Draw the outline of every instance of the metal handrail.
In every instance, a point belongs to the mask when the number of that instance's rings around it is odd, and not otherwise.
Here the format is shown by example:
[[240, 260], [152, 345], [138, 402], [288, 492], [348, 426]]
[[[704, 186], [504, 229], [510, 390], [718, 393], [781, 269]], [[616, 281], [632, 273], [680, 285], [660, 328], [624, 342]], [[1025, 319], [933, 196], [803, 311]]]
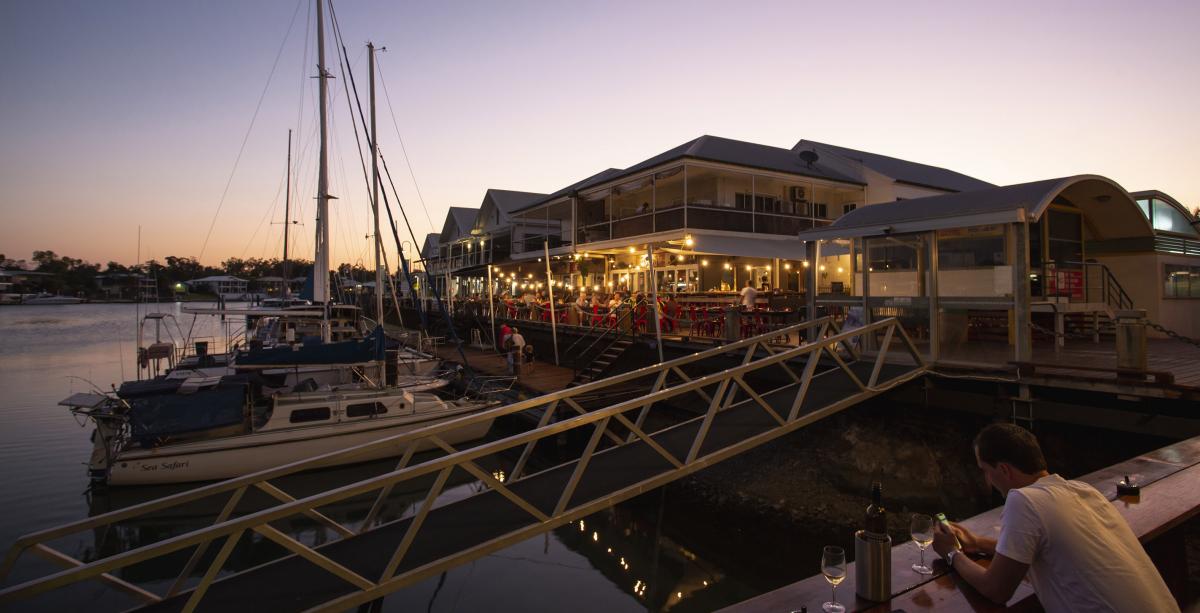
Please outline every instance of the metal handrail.
[[[574, 347], [580, 342], [591, 335], [582, 336], [577, 339], [568, 347], [564, 353], [579, 356], [573, 360], [573, 369], [577, 375], [582, 369], [579, 364], [583, 357], [588, 355], [595, 345], [611, 333], [615, 335], [613, 341], [609, 343], [605, 350], [613, 344], [623, 336], [623, 332], [620, 326], [627, 316], [631, 318], [635, 311], [636, 307], [647, 303], [644, 299], [626, 309], [618, 317], [614, 324], [606, 327], [604, 331], [599, 335], [593, 338], [593, 340], [586, 348], [579, 352], [573, 352]], [[594, 317], [594, 314], [588, 317]]]
[[[225, 543], [190, 598], [186, 610], [199, 601], [244, 530], [254, 530], [362, 589], [355, 597], [398, 589], [397, 579], [417, 579], [417, 569], [391, 578], [404, 552], [399, 550], [381, 580], [370, 582], [268, 526], [269, 522], [301, 512], [348, 536], [354, 533], [315, 510], [328, 503], [379, 490], [379, 498], [361, 529], [370, 527], [385, 497], [397, 483], [437, 472], [439, 476], [401, 546], [405, 550], [454, 467], [465, 469], [541, 520], [542, 529], [552, 528], [583, 512], [564, 508], [578, 479], [578, 472], [561, 499], [553, 521], [475, 465], [475, 460], [522, 444], [526, 447], [511, 479], [517, 479], [536, 441], [572, 429], [598, 423], [581, 466], [596, 449], [600, 431], [612, 435], [607, 426], [613, 418], [630, 429], [629, 441], [639, 439], [665, 454], [640, 428], [652, 403], [690, 392], [709, 399], [702, 388], [717, 385], [702, 427], [685, 463], [672, 457], [672, 463], [691, 472], [717, 459], [711, 454], [697, 461], [700, 444], [715, 413], [730, 406], [734, 396], [725, 394], [737, 385], [775, 417], [781, 426], [796, 427], [800, 404], [813, 378], [818, 358], [827, 352], [861, 389], [861, 393], [872, 395], [887, 389], [876, 386], [888, 347], [897, 329], [918, 367], [903, 380], [920, 375], [925, 367], [921, 357], [895, 319], [888, 319], [840, 334], [829, 317], [790, 326], [793, 331], [817, 328], [819, 341], [777, 353], [766, 342], [779, 331], [744, 340], [607, 379], [517, 403], [417, 431], [413, 431], [238, 478], [23, 536], [14, 543], [0, 568], [0, 578], [5, 577], [26, 548], [57, 557], [70, 569], [0, 591], [0, 604], [96, 576], [152, 602], [160, 597], [110, 576], [107, 572], [191, 546], [199, 546], [166, 597], [174, 596], [213, 540], [226, 536]], [[46, 547], [46, 541], [232, 490], [231, 498], [212, 526], [86, 564]], [[297, 501], [268, 482], [274, 478], [372, 450], [381, 445], [406, 449], [395, 471], [306, 498]], [[437, 434], [466, 424], [549, 404], [543, 422], [560, 401], [582, 413], [577, 417], [459, 452], [443, 442]], [[799, 392], [786, 423], [748, 385], [742, 375], [773, 364], [781, 366], [790, 374]], [[571, 397], [658, 373], [651, 394], [591, 412], [584, 411]], [[870, 378], [864, 383], [837, 353], [838, 346], [848, 349], [853, 336], [885, 330], [884, 339]], [[748, 350], [740, 366], [692, 379], [679, 366], [742, 348]], [[241, 497], [251, 485], [265, 491], [284, 504], [234, 519], [229, 518]], [[450, 454], [412, 467], [407, 466], [418, 445], [431, 442]], [[785, 362], [809, 354], [802, 376], [796, 374]], [[668, 373], [674, 373], [685, 382], [666, 387]], [[636, 423], [628, 420], [623, 413], [640, 408]], [[760, 348], [768, 354], [766, 358], [754, 359]]]
[[1059, 265], [1082, 268], [1083, 292], [1085, 301], [1090, 302], [1089, 270], [1098, 270], [1100, 274], [1100, 288], [1098, 288], [1102, 302], [1110, 308], [1116, 310], [1128, 309], [1133, 307], [1133, 300], [1106, 265], [1098, 262], [1064, 261], [1059, 263], [1049, 262], [1044, 266], [1043, 276], [1048, 279], [1054, 274], [1055, 288], [1053, 293], [1046, 292], [1046, 297], [1065, 298], [1071, 299], [1071, 288], [1065, 288], [1059, 273], [1062, 271]]

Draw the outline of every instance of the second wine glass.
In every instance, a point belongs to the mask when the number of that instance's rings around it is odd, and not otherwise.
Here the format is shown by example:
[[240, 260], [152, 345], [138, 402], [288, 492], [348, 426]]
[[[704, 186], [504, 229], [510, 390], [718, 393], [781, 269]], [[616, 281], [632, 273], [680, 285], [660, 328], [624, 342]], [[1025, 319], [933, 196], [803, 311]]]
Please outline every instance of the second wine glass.
[[932, 569], [926, 565], [924, 558], [924, 551], [932, 543], [934, 526], [933, 520], [929, 515], [921, 514], [913, 514], [910, 524], [910, 531], [912, 538], [916, 543], [920, 551], [920, 564], [912, 564], [912, 569], [918, 573], [923, 574], [932, 574]]

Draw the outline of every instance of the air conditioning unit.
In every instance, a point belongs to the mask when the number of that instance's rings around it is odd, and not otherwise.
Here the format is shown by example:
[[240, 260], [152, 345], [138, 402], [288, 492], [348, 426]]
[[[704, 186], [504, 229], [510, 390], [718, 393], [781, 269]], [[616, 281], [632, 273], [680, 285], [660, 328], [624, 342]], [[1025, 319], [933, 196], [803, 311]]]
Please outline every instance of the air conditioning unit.
[[801, 202], [806, 200], [806, 188], [803, 186], [791, 186], [789, 192], [791, 200], [795, 202]]

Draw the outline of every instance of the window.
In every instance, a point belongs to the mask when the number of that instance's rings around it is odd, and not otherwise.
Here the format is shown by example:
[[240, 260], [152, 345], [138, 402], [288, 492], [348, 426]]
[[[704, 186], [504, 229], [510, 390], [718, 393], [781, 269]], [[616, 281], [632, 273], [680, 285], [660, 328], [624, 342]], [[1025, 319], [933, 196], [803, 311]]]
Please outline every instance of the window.
[[1143, 214], [1147, 219], [1150, 219], [1150, 201], [1147, 199], [1140, 199], [1135, 202]]
[[300, 423], [318, 421], [324, 421], [330, 419], [331, 412], [329, 407], [314, 408], [293, 410], [290, 415], [289, 420], [292, 423]]
[[855, 210], [857, 205], [853, 203], [843, 205], [843, 214], [845, 214]]
[[1200, 298], [1200, 266], [1189, 266], [1166, 264], [1164, 268], [1164, 298]]
[[351, 418], [358, 417], [364, 417], [374, 415], [382, 414], [387, 412], [387, 407], [383, 404], [379, 402], [364, 403], [348, 405], [346, 408], [346, 416]]
[[1186, 215], [1168, 203], [1156, 199], [1152, 201], [1153, 209], [1152, 226], [1156, 230], [1195, 235], [1197, 232]]
[[812, 208], [812, 216], [818, 218], [824, 219], [828, 218], [827, 205], [823, 203], [815, 203], [810, 205]]
[[1003, 226], [993, 225], [978, 227], [938, 230], [938, 267], [943, 270], [980, 268], [1002, 266], [1006, 264], [1005, 230]]
[[753, 196], [748, 193], [737, 193], [735, 196], [735, 208], [742, 210], [754, 210], [759, 212], [772, 213], [779, 213], [783, 212], [783, 203], [779, 198], [769, 195], [758, 194]]
[[880, 244], [870, 243], [868, 265], [872, 271], [917, 270], [918, 251], [911, 245]]

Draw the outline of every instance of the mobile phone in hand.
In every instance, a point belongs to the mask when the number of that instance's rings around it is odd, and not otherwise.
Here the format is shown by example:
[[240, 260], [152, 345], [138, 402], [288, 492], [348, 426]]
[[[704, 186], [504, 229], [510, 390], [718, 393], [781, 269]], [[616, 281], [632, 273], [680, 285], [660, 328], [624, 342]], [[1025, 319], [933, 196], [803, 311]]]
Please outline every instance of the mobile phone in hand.
[[937, 521], [945, 527], [947, 531], [955, 537], [956, 544], [957, 548], [961, 550], [962, 548], [961, 542], [958, 539], [951, 528], [951, 526], [944, 513], [938, 512], [935, 517]]

